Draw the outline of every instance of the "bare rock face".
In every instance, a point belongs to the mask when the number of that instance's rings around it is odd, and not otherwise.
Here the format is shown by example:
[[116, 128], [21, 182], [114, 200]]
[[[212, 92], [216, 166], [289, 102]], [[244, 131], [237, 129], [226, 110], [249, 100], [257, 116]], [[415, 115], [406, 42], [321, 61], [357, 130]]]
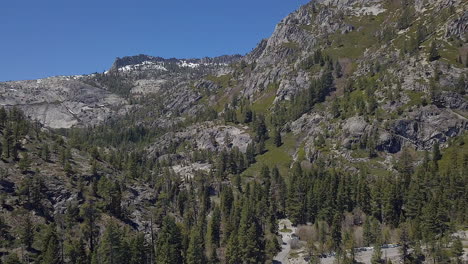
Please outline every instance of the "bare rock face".
[[[127, 113], [131, 107], [128, 98], [137, 98], [152, 95], [158, 96], [164, 104], [162, 112], [174, 112], [178, 114], [185, 112], [196, 112], [195, 103], [201, 98], [199, 89], [215, 90], [220, 88], [213, 83], [197, 83], [199, 90], [193, 88], [193, 83], [200, 80], [203, 76], [225, 74], [229, 72], [229, 64], [238, 61], [241, 55], [223, 56], [213, 58], [191, 59], [167, 59], [143, 55], [117, 58], [110, 70], [104, 73], [79, 76], [57, 77], [27, 81], [19, 81], [0, 83], [0, 106], [12, 107], [16, 106], [20, 108], [32, 119], [37, 120], [47, 127], [54, 128], [69, 128], [75, 126], [89, 126], [99, 124], [111, 118]], [[120, 87], [124, 87], [129, 90], [127, 95]], [[159, 123], [168, 123], [166, 118]]]
[[191, 126], [179, 132], [170, 132], [163, 136], [154, 144], [148, 147], [150, 153], [154, 154], [160, 151], [160, 150], [168, 148], [170, 144], [175, 144], [179, 145], [183, 143], [187, 145], [189, 149], [196, 149], [216, 151], [220, 151], [223, 149], [230, 149], [237, 147], [241, 152], [245, 152], [248, 144], [252, 141], [250, 134], [246, 130], [245, 128], [227, 125], [221, 125], [210, 122], [206, 122]]
[[444, 143], [451, 137], [455, 136], [463, 131], [468, 129], [468, 120], [465, 118], [447, 110], [436, 108], [438, 107], [432, 105], [420, 109], [422, 110], [411, 112], [407, 118], [398, 120], [394, 123], [391, 129], [395, 136], [392, 140], [395, 141], [405, 142], [413, 145], [417, 149], [430, 149], [433, 143], [438, 142]]
[[446, 31], [446, 37], [450, 37], [453, 36], [457, 38], [461, 39], [466, 42], [468, 39], [468, 11], [465, 10], [465, 11], [461, 17], [455, 19], [448, 24]]
[[0, 83], [0, 105], [8, 107], [16, 106], [23, 110], [31, 119], [36, 120], [51, 128], [69, 128], [78, 124], [91, 125], [96, 124], [107, 119], [111, 116], [117, 114], [119, 108], [126, 104], [126, 100], [103, 89], [91, 86], [80, 81], [80, 77], [53, 77], [49, 78], [30, 81], [19, 81]]
[[458, 109], [463, 110], [468, 110], [468, 102], [462, 97], [464, 96], [454, 92], [444, 91], [438, 94], [437, 94], [435, 99], [434, 100], [434, 104], [439, 107], [442, 108]]

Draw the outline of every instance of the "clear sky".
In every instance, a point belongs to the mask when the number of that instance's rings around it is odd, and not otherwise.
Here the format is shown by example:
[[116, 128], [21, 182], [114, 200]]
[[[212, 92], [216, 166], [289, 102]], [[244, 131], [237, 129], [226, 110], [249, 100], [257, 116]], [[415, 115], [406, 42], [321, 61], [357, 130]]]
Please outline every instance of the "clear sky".
[[1, 1], [0, 10], [0, 81], [34, 79], [57, 75], [69, 75], [101, 72], [109, 68], [116, 57], [140, 54], [145, 54], [164, 57], [191, 58], [229, 54], [244, 54], [252, 50], [261, 39], [270, 36], [277, 22], [309, 0], [147, 0], [10, 0]]

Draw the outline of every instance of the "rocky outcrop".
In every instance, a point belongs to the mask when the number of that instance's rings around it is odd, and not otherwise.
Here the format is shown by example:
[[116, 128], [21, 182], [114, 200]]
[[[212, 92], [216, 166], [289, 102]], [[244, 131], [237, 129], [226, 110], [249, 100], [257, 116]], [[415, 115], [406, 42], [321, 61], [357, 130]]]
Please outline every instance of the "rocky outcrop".
[[464, 97], [458, 93], [446, 91], [437, 94], [436, 95], [434, 99], [434, 104], [440, 108], [448, 108], [453, 109], [468, 110], [468, 104]]
[[125, 112], [126, 100], [104, 89], [89, 85], [81, 81], [83, 77], [77, 76], [75, 77], [55, 77], [30, 81], [19, 81], [0, 83], [0, 106], [12, 107], [15, 106], [23, 110], [27, 116], [42, 123], [46, 126], [52, 128], [69, 128], [76, 125], [90, 125], [97, 124], [111, 117], [119, 114]]
[[468, 11], [465, 10], [461, 16], [448, 23], [445, 36], [448, 37], [455, 37], [464, 41], [468, 41]]
[[445, 143], [450, 138], [455, 136], [468, 129], [468, 120], [465, 118], [447, 110], [437, 108], [436, 106], [431, 105], [422, 108], [418, 111], [414, 111], [408, 114], [407, 118], [397, 120], [390, 129], [395, 138], [391, 139], [394, 142], [402, 142], [401, 145], [406, 144], [413, 145], [417, 150], [430, 149], [435, 142]]
[[211, 122], [203, 122], [205, 123], [196, 124], [178, 132], [170, 132], [161, 137], [158, 141], [148, 147], [148, 151], [154, 155], [162, 153], [172, 145], [176, 145], [179, 146], [183, 144], [185, 145], [187, 151], [196, 149], [201, 150], [220, 151], [224, 149], [230, 149], [237, 147], [241, 152], [245, 152], [248, 144], [253, 140], [250, 135], [246, 130], [247, 128], [225, 125], [221, 125]]

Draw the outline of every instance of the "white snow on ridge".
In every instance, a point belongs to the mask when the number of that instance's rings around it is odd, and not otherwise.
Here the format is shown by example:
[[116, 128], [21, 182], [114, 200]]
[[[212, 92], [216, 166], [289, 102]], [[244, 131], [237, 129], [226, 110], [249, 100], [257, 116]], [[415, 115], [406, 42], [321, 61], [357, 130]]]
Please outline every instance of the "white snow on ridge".
[[163, 66], [160, 64], [155, 63], [150, 61], [145, 61], [141, 63], [133, 65], [129, 65], [122, 67], [121, 66], [118, 70], [123, 72], [127, 72], [139, 69], [145, 70], [146, 69], [152, 69], [166, 71], [168, 70]]
[[180, 67], [183, 67], [196, 68], [200, 66], [213, 66], [211, 65], [218, 66], [228, 66], [228, 64], [226, 63], [193, 63], [185, 61], [182, 61], [176, 64]]
[[[168, 71], [167, 67], [162, 66], [165, 64], [162, 62], [157, 62], [145, 61], [139, 64], [129, 65], [128, 65], [118, 68], [118, 71], [123, 72], [128, 72], [136, 70], [149, 70], [147, 69], [155, 70]], [[228, 64], [226, 63], [198, 63], [188, 62], [184, 60], [180, 60], [175, 64], [179, 67], [190, 68], [194, 69], [199, 67], [202, 66], [228, 66]], [[106, 71], [105, 74], [106, 74], [110, 71]]]
[[196, 68], [200, 66], [200, 64], [194, 63], [188, 63], [185, 61], [180, 62], [182, 63], [178, 63], [179, 67], [183, 67]]

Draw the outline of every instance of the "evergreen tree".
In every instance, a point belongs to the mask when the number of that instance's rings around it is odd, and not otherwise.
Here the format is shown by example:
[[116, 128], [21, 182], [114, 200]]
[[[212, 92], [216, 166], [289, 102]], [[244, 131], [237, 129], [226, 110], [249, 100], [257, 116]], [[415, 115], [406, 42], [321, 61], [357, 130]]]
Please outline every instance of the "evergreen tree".
[[242, 262], [242, 258], [240, 250], [239, 240], [238, 239], [237, 232], [232, 232], [229, 239], [226, 250], [226, 262], [230, 264], [238, 264]]
[[46, 264], [57, 264], [62, 263], [61, 252], [61, 250], [59, 242], [56, 231], [56, 227], [55, 224], [52, 224], [47, 227], [45, 238], [43, 242], [43, 247], [41, 257], [41, 263]]
[[261, 140], [255, 145], [256, 149], [256, 154], [259, 155], [263, 154], [265, 151], [265, 142], [263, 139]]
[[5, 126], [7, 119], [7, 113], [4, 107], [2, 106], [0, 109], [0, 126], [3, 127]]
[[265, 119], [263, 115], [258, 114], [256, 117], [254, 126], [255, 128], [256, 136], [255, 138], [258, 143], [266, 140], [268, 136], [268, 132], [267, 127], [265, 121]]
[[331, 228], [331, 235], [333, 248], [335, 251], [339, 251], [340, 249], [342, 237], [341, 228], [341, 214], [340, 212], [336, 212], [333, 218], [333, 220]]
[[461, 239], [458, 237], [456, 237], [453, 242], [451, 251], [452, 251], [453, 256], [456, 258], [457, 263], [462, 263], [462, 261], [461, 257], [463, 256], [464, 252], [463, 245]]
[[3, 135], [3, 142], [2, 146], [3, 150], [3, 158], [6, 159], [10, 158], [11, 151], [12, 147], [12, 133], [10, 128], [8, 127], [7, 126], [4, 130]]
[[295, 224], [304, 223], [303, 219], [304, 209], [303, 211], [304, 199], [303, 201], [304, 196], [301, 179], [302, 179], [302, 169], [300, 163], [294, 163], [291, 174], [290, 179], [287, 197], [287, 213], [290, 220]]
[[48, 161], [50, 160], [50, 152], [48, 144], [44, 143], [42, 147], [41, 154], [42, 159], [47, 162]]
[[240, 248], [240, 254], [244, 263], [263, 263], [265, 258], [264, 252], [263, 229], [259, 223], [259, 219], [255, 216], [251, 201], [245, 200], [243, 203], [241, 218], [239, 225], [238, 240]]
[[22, 158], [18, 164], [19, 168], [23, 174], [27, 173], [30, 169], [30, 165], [29, 154], [28, 156], [27, 152], [24, 152], [22, 156]]
[[84, 242], [81, 237], [80, 239], [68, 242], [68, 243], [65, 250], [66, 254], [70, 260], [71, 263], [76, 264], [86, 264], [88, 263], [88, 259]]
[[371, 263], [373, 264], [377, 264], [382, 263], [382, 254], [381, 245], [380, 241], [377, 241], [374, 245], [374, 251], [371, 259]]
[[276, 147], [280, 147], [282, 144], [282, 140], [280, 131], [277, 127], [274, 131], [274, 142]]
[[403, 261], [403, 263], [408, 263], [408, 262], [410, 259], [409, 248], [410, 250], [410, 244], [408, 230], [406, 225], [403, 225], [401, 229], [400, 238], [400, 245], [401, 243], [400, 251], [402, 255], [401, 257]]
[[255, 163], [255, 153], [256, 155], [255, 147], [253, 143], [254, 142], [247, 144], [246, 154], [246, 158], [248, 163], [251, 164]]
[[437, 47], [437, 43], [436, 45], [435, 41], [432, 41], [431, 44], [429, 51], [428, 60], [430, 61], [434, 61], [439, 59], [440, 57]]
[[435, 162], [439, 161], [442, 157], [440, 150], [440, 147], [438, 142], [435, 142], [434, 146], [433, 144], [432, 157], [433, 161]]
[[186, 261], [187, 264], [202, 264], [206, 263], [204, 252], [203, 243], [203, 241], [200, 228], [196, 227], [195, 226], [190, 234], [190, 238], [189, 245], [187, 250]]
[[402, 7], [403, 11], [397, 23], [398, 29], [402, 30], [407, 28], [411, 25], [413, 18], [413, 12], [412, 8], [408, 5], [407, 1], [401, 1], [403, 2], [403, 6]]
[[371, 225], [372, 219], [371, 221], [371, 216], [367, 216], [363, 226], [363, 232], [364, 246], [369, 246], [375, 243], [376, 241], [376, 237], [372, 229], [372, 223]]
[[465, 95], [468, 87], [468, 83], [465, 75], [461, 74], [456, 85], [456, 91], [462, 95]]
[[220, 230], [221, 218], [221, 214], [220, 210], [218, 206], [215, 206], [214, 210], [213, 211], [212, 216], [209, 222], [207, 234], [207, 243], [211, 248], [211, 250], [215, 250], [219, 245], [220, 243]]
[[251, 109], [249, 108], [245, 110], [244, 113], [244, 123], [248, 123], [252, 122], [253, 113]]
[[21, 262], [17, 254], [15, 253], [11, 253], [7, 255], [5, 259], [4, 264], [22, 264], [22, 260]]
[[132, 238], [131, 238], [129, 243], [130, 257], [130, 261], [127, 262], [130, 264], [135, 264], [146, 263], [147, 258], [146, 255], [147, 251], [148, 253], [148, 249], [145, 241], [145, 237], [143, 233], [139, 233]]
[[162, 226], [160, 232], [158, 233], [158, 237], [156, 245], [156, 262], [162, 264], [183, 263], [182, 254], [182, 238], [181, 233], [179, 228], [172, 217], [166, 216], [163, 220]]
[[97, 221], [99, 217], [99, 213], [92, 203], [88, 201], [81, 207], [80, 215], [83, 219], [82, 230], [83, 234], [86, 239], [88, 243], [89, 248], [91, 252], [94, 252], [98, 235], [99, 235], [99, 228], [97, 225]]
[[124, 258], [125, 255], [122, 238], [119, 228], [114, 221], [110, 221], [107, 225], [103, 235], [97, 251], [99, 263], [108, 264], [114, 264], [127, 263], [128, 260]]
[[31, 217], [29, 213], [26, 213], [23, 218], [23, 222], [21, 226], [20, 227], [20, 239], [23, 245], [25, 245], [27, 249], [31, 249], [34, 241], [34, 233], [35, 235], [34, 229], [34, 225], [32, 221]]

